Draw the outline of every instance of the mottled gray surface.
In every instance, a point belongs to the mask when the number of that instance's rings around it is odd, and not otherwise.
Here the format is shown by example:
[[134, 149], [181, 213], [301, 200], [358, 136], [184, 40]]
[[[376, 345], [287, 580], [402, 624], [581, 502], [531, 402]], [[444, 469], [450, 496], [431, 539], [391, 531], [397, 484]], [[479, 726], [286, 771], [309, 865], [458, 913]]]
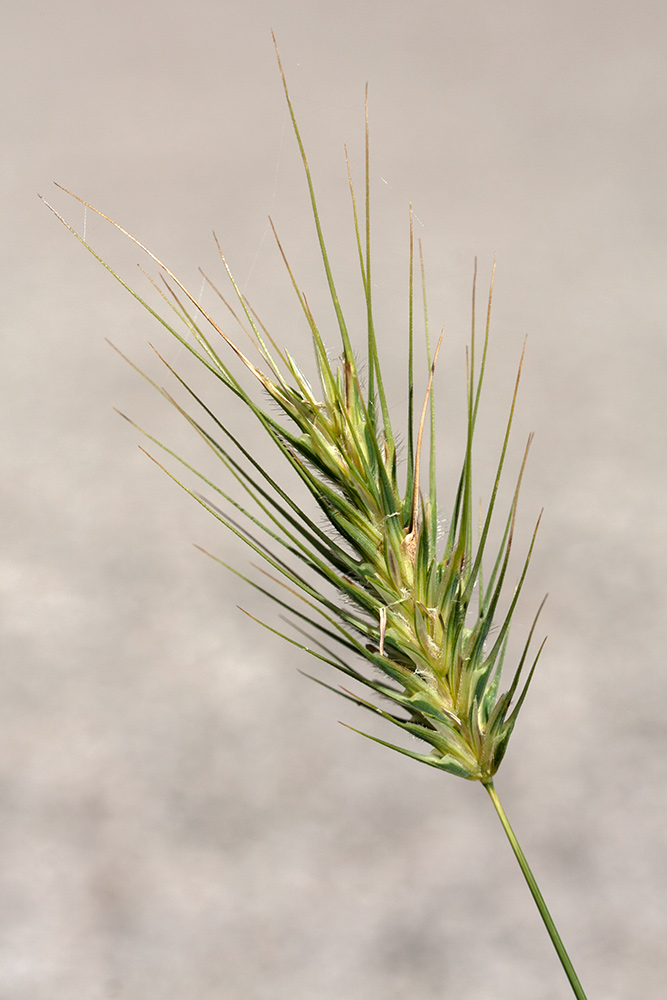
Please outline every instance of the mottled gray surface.
[[[543, 504], [547, 510], [516, 633], [521, 637], [546, 589], [548, 649], [497, 783], [592, 1000], [662, 999], [667, 968], [665, 730], [666, 399], [666, 7], [648, 0], [332, 2], [34, 2], [2, 9], [3, 142], [2, 533], [2, 660], [0, 688], [0, 999], [5, 1000], [491, 1000], [552, 1000], [570, 992], [483, 791], [366, 743], [336, 723], [362, 719], [296, 673], [309, 663], [236, 610], [274, 611], [189, 544], [194, 540], [244, 568], [249, 556], [137, 450], [137, 434], [111, 411], [115, 404], [194, 457], [198, 445], [151, 391], [103, 342], [106, 335], [163, 379], [146, 345], [154, 339], [172, 363], [185, 361], [179, 351], [41, 205], [36, 192], [46, 195], [134, 282], [139, 253], [50, 185], [54, 178], [94, 202], [149, 244], [199, 293], [198, 264], [220, 276], [210, 229], [215, 226], [241, 284], [276, 337], [303, 354], [306, 333], [265, 225], [270, 212], [325, 328], [331, 330], [293, 137], [289, 130], [268, 29], [276, 31], [311, 160], [344, 302], [360, 315], [343, 152], [346, 140], [360, 177], [364, 83], [370, 81], [375, 227], [375, 293], [398, 419], [403, 389], [408, 200], [412, 199], [426, 255], [432, 323], [450, 331], [441, 378], [461, 379], [473, 256], [478, 253], [484, 282], [498, 253], [493, 352], [483, 434], [493, 450], [523, 337], [530, 336], [513, 464], [528, 428], [537, 432], [521, 510], [527, 526]], [[442, 419], [444, 492], [460, 440]]]

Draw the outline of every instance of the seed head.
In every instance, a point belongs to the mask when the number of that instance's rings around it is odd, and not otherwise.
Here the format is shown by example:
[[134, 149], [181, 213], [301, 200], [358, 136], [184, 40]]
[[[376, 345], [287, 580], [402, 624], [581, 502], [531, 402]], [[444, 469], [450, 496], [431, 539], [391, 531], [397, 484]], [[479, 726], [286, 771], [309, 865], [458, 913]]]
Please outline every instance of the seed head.
[[[415, 406], [413, 311], [414, 247], [410, 212], [407, 452], [405, 470], [400, 469], [379, 358], [371, 297], [368, 121], [366, 117], [365, 246], [348, 162], [354, 223], [367, 316], [365, 369], [366, 385], [362, 385], [328, 259], [308, 163], [283, 75], [285, 93], [306, 175], [318, 242], [337, 321], [342, 351], [338, 365], [331, 365], [321, 333], [276, 234], [276, 241], [311, 332], [319, 384], [315, 391], [291, 354], [280, 350], [252, 312], [221, 254], [242, 314], [239, 321], [253, 340], [262, 360], [255, 366], [161, 261], [130, 236], [164, 271], [166, 291], [160, 292], [177, 320], [164, 320], [104, 262], [100, 261], [226, 388], [243, 402], [308, 491], [324, 520], [296, 503], [235, 434], [176, 372], [171, 372], [213, 427], [212, 432], [151, 380], [160, 393], [179, 410], [241, 486], [249, 503], [242, 504], [166, 448], [220, 497], [226, 509], [187, 486], [183, 487], [262, 558], [272, 585], [249, 581], [289, 612], [307, 641], [284, 637], [379, 697], [377, 703], [345, 688], [330, 688], [431, 747], [423, 752], [369, 737], [413, 758], [468, 779], [490, 782], [502, 759], [542, 648], [536, 655], [520, 690], [535, 621], [506, 691], [500, 692], [501, 674], [512, 619], [533, 548], [535, 532], [504, 618], [495, 622], [512, 546], [519, 491], [530, 439], [505, 521], [501, 543], [484, 580], [483, 560], [508, 445], [521, 368], [518, 372], [490, 498], [476, 530], [473, 514], [472, 471], [473, 440], [487, 357], [493, 276], [481, 354], [477, 363], [474, 320], [476, 273], [473, 283], [473, 326], [467, 361], [467, 418], [460, 473], [446, 538], [439, 542], [434, 423], [434, 382], [442, 335], [432, 355], [424, 295], [428, 383], [420, 411]], [[231, 348], [232, 360], [252, 373], [265, 399], [261, 402], [244, 388], [221, 353]], [[429, 438], [428, 488], [422, 492], [422, 453]]]

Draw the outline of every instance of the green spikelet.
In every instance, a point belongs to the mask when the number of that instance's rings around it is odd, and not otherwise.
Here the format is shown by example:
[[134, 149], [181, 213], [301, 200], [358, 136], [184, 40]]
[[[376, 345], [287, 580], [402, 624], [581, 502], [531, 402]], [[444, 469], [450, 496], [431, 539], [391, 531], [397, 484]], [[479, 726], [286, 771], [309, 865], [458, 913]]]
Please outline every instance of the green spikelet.
[[[532, 552], [534, 536], [504, 619], [495, 621], [508, 566], [524, 460], [505, 523], [502, 541], [484, 584], [482, 563], [510, 434], [521, 364], [510, 408], [491, 495], [478, 532], [473, 515], [472, 476], [473, 440], [486, 363], [493, 278], [481, 355], [477, 361], [474, 319], [467, 366], [467, 425], [459, 482], [446, 540], [438, 550], [433, 386], [440, 341], [431, 355], [427, 323], [428, 384], [422, 408], [416, 412], [413, 371], [413, 238], [410, 224], [410, 298], [407, 439], [407, 470], [400, 473], [377, 347], [371, 298], [368, 127], [366, 131], [365, 240], [362, 235], [351, 178], [350, 190], [367, 317], [366, 386], [362, 386], [327, 255], [308, 163], [283, 74], [285, 93], [308, 184], [316, 232], [343, 348], [339, 366], [332, 367], [320, 332], [275, 235], [289, 275], [311, 331], [319, 380], [316, 392], [291, 356], [281, 351], [259, 325], [222, 258], [262, 362], [255, 366], [157, 258], [139, 244], [165, 272], [170, 295], [163, 296], [176, 320], [163, 319], [103, 261], [104, 266], [231, 392], [244, 402], [311, 495], [324, 520], [303, 510], [176, 372], [172, 372], [215, 431], [206, 430], [202, 419], [187, 413], [166, 391], [153, 384], [185, 417], [244, 490], [249, 506], [240, 505], [220, 486], [200, 477], [223, 506], [184, 486], [208, 510], [263, 558], [278, 588], [266, 589], [250, 581], [291, 612], [307, 642], [284, 636], [380, 697], [378, 704], [343, 688], [331, 689], [426, 744], [425, 753], [386, 742], [397, 751], [454, 774], [488, 784], [500, 764], [540, 653], [526, 670], [533, 626], [508, 688], [500, 693], [501, 674], [510, 625]], [[218, 335], [276, 405], [266, 408], [243, 388], [220, 353]], [[420, 488], [423, 442], [430, 435], [429, 486], [425, 497]], [[160, 445], [197, 476], [188, 463]], [[294, 593], [302, 599], [295, 612]]]

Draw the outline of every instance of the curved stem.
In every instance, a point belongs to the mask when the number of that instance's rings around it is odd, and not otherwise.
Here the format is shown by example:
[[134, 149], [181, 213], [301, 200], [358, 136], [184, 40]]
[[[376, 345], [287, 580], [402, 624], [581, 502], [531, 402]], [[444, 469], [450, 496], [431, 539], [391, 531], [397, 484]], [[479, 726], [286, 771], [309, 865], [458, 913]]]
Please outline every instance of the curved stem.
[[564, 969], [577, 1000], [587, 1000], [586, 996], [539, 888], [503, 808], [494, 787], [493, 782], [489, 781], [484, 785], [492, 801], [534, 899], [552, 942]]

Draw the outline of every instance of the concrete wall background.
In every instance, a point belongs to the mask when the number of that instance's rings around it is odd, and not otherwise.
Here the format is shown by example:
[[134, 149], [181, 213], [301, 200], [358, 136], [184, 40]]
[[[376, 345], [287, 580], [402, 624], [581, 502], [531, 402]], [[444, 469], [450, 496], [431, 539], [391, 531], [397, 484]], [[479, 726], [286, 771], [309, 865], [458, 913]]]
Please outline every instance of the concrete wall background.
[[[358, 291], [343, 152], [344, 140], [361, 174], [364, 83], [370, 82], [377, 306], [394, 395], [401, 404], [408, 203], [412, 198], [426, 255], [432, 324], [449, 330], [446, 365], [452, 385], [462, 374], [473, 256], [479, 255], [482, 286], [497, 251], [498, 269], [486, 424], [490, 450], [524, 336], [530, 336], [514, 454], [528, 428], [537, 432], [521, 509], [528, 525], [542, 505], [547, 508], [517, 630], [523, 635], [545, 590], [551, 594], [542, 623], [551, 639], [497, 784], [591, 999], [662, 998], [666, 963], [665, 565], [667, 558], [665, 445], [666, 85], [664, 4], [647, 0], [592, 2], [286, 2], [26, 3], [2, 8], [2, 253], [2, 659], [0, 679], [0, 995], [5, 1000], [399, 1000], [417, 994], [425, 1000], [548, 1000], [570, 993], [482, 790], [369, 745], [335, 723], [359, 717], [296, 673], [309, 664], [238, 612], [237, 603], [271, 617], [275, 611], [190, 546], [194, 540], [244, 569], [249, 557], [137, 450], [138, 435], [111, 410], [115, 405], [191, 456], [195, 442], [146, 385], [106, 347], [106, 336], [163, 379], [146, 343], [154, 340], [177, 365], [184, 355], [61, 227], [36, 198], [41, 191], [134, 283], [139, 253], [50, 185], [54, 179], [99, 205], [155, 250], [198, 293], [198, 265], [220, 275], [210, 231], [215, 227], [242, 287], [277, 338], [302, 353], [305, 333], [265, 225], [274, 215], [303, 285], [328, 323], [302, 177], [286, 116], [269, 31], [275, 29], [311, 162], [342, 293], [356, 316]], [[456, 462], [454, 407], [442, 428], [443, 474]]]

